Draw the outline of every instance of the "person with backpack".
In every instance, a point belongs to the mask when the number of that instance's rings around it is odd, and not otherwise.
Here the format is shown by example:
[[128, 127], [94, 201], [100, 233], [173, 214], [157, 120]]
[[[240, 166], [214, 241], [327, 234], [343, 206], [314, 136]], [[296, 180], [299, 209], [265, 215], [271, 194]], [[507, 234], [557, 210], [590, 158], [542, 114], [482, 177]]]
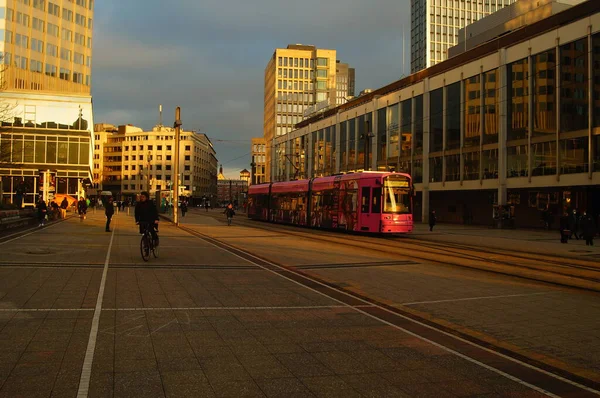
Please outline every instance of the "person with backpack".
[[235, 214], [234, 207], [233, 209], [233, 204], [230, 202], [225, 209], [224, 212], [227, 218], [227, 225], [230, 226], [232, 222], [233, 217]]

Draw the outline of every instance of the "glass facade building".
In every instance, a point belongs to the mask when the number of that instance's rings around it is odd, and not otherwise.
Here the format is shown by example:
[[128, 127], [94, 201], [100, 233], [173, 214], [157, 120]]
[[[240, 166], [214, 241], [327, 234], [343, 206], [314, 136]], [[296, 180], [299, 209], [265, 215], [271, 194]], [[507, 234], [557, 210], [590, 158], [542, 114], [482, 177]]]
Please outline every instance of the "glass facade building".
[[82, 184], [91, 182], [92, 172], [92, 154], [94, 146], [92, 101], [91, 96], [91, 76], [94, 9], [94, 0], [33, 0], [0, 2], [0, 52], [2, 63], [0, 74], [3, 89], [0, 93], [0, 176], [2, 180], [2, 192], [0, 202], [6, 204], [22, 202], [26, 207], [34, 204], [39, 191], [38, 183], [40, 172], [50, 170], [56, 177], [56, 193], [75, 196], [83, 194]]
[[277, 161], [276, 179], [283, 180], [365, 170], [393, 170], [409, 172], [414, 178], [416, 192], [415, 217], [425, 220], [431, 208], [436, 208], [440, 221], [490, 223], [493, 204], [514, 206], [519, 225], [540, 226], [540, 212], [549, 208], [557, 216], [568, 207], [600, 214], [600, 41], [599, 12], [591, 2], [585, 2], [459, 55], [439, 66], [401, 80], [325, 113], [324, 117], [306, 120], [287, 136], [275, 139], [275, 148], [278, 154], [300, 149], [303, 168], [296, 173], [283, 161]]

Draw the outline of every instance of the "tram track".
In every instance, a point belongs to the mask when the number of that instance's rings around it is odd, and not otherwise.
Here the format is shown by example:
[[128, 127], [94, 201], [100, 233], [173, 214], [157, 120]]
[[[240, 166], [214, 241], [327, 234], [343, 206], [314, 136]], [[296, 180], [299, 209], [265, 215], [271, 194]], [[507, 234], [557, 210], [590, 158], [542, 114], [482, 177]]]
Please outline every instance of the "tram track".
[[[575, 396], [579, 397], [600, 395], [600, 380], [593, 377], [584, 369], [577, 369], [550, 358], [529, 356], [500, 344], [495, 344], [478, 335], [422, 315], [418, 312], [408, 308], [389, 305], [375, 298], [362, 294], [330, 281], [321, 278], [306, 270], [280, 264], [227, 241], [223, 238], [214, 238], [192, 228], [181, 226], [179, 228], [193, 236], [257, 265], [262, 268], [347, 305], [357, 311], [392, 326], [405, 331], [425, 340], [441, 346], [460, 356], [466, 357], [485, 367], [487, 363], [495, 369], [514, 377], [533, 380], [534, 384], [559, 396]], [[274, 232], [283, 232], [269, 228], [260, 228]], [[323, 236], [317, 239], [323, 243]], [[304, 235], [290, 232], [295, 236]]]
[[418, 241], [414, 238], [366, 236], [276, 224], [237, 218], [236, 224], [271, 232], [321, 242], [325, 241], [366, 250], [401, 256], [405, 259], [477, 269], [503, 275], [516, 277], [597, 292], [600, 292], [600, 266], [597, 261], [578, 258], [569, 258], [531, 253], [454, 244], [441, 243], [429, 241]]

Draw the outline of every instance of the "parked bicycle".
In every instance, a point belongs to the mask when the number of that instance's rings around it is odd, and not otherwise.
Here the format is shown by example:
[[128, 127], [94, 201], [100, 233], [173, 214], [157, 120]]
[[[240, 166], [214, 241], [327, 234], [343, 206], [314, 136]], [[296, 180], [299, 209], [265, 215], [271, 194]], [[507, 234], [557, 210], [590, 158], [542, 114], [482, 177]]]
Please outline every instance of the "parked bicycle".
[[154, 225], [147, 223], [142, 223], [142, 235], [140, 243], [140, 250], [142, 258], [146, 263], [149, 259], [151, 251], [154, 258], [158, 258], [159, 252], [159, 248], [157, 243], [158, 237], [153, 235], [158, 232], [153, 231]]

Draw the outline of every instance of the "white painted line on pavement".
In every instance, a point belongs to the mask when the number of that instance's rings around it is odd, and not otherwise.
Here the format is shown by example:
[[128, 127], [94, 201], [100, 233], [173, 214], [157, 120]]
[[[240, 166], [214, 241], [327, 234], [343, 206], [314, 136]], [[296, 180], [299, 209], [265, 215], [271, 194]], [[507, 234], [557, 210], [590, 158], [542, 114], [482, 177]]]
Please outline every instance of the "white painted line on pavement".
[[[274, 274], [295, 284], [305, 288], [355, 310], [360, 313], [410, 335], [444, 350], [513, 381], [543, 394], [555, 398], [561, 397], [484, 363], [413, 332], [370, 314], [356, 307], [345, 303], [313, 288], [305, 285], [255, 262], [245, 258], [233, 252], [227, 250], [211, 242], [207, 241], [213, 246], [261, 268], [266, 271]], [[600, 392], [589, 387], [562, 377], [498, 352], [476, 344], [472, 342], [421, 322], [391, 311], [383, 307], [373, 305], [373, 306], [407, 320], [436, 331], [483, 350], [496, 355], [525, 367], [532, 369], [566, 383], [596, 394], [600, 394]], [[278, 265], [256, 256], [248, 252], [230, 245], [224, 242], [220, 241], [220, 243], [232, 249], [241, 251], [257, 260], [263, 261], [276, 268], [289, 272], [290, 271]], [[366, 303], [366, 301], [342, 291], [337, 291], [354, 299], [360, 300]], [[328, 288], [331, 288], [320, 281], [304, 277], [307, 279]]]
[[431, 304], [451, 302], [455, 302], [475, 300], [492, 299], [504, 298], [521, 297], [533, 296], [542, 295], [547, 295], [555, 292], [538, 292], [540, 293], [519, 294], [509, 295], [487, 296], [473, 297], [453, 299], [427, 301], [412, 302], [404, 303], [399, 304], [405, 306], [424, 304]]
[[77, 396], [79, 398], [86, 398], [88, 397], [92, 366], [94, 358], [95, 349], [99, 326], [99, 323], [107, 275], [108, 267], [116, 228], [116, 224], [112, 231], [105, 262], [101, 281], [93, 318], [85, 357], [82, 369]]

